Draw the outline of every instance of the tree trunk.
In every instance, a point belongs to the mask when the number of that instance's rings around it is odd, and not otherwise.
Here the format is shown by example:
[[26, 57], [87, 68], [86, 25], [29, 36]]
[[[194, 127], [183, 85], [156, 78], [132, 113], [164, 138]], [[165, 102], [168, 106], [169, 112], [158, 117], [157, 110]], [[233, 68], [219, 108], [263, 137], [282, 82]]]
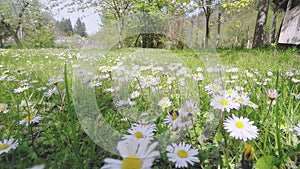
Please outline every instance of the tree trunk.
[[218, 17], [217, 32], [216, 45], [218, 48], [220, 40], [221, 28], [221, 13], [219, 10]]
[[4, 48], [3, 39], [2, 35], [0, 35], [0, 48]]
[[191, 23], [190, 29], [190, 33], [189, 46], [191, 48], [193, 48], [193, 42], [194, 44], [193, 40], [193, 36], [194, 30], [193, 31], [194, 27], [194, 19], [192, 18], [190, 23]]
[[277, 20], [278, 10], [278, 6], [275, 6], [273, 10], [272, 26], [271, 30], [270, 41], [272, 43], [274, 43], [276, 39], [276, 28]]
[[13, 36], [14, 40], [19, 47], [22, 47], [22, 44], [18, 36], [18, 28], [20, 27], [17, 27], [15, 31], [14, 31], [12, 27], [9, 23], [5, 22], [5, 19], [3, 15], [2, 16], [1, 23], [5, 26], [6, 30]]
[[207, 47], [208, 45], [208, 40], [210, 36], [210, 26], [209, 28], [210, 24], [210, 10], [207, 11], [206, 20], [206, 29], [205, 38], [205, 42], [204, 46]]
[[259, 0], [258, 7], [258, 11], [256, 23], [254, 34], [253, 43], [252, 47], [254, 48], [262, 46], [264, 44], [265, 28], [267, 20], [267, 17], [269, 5], [269, 0]]
[[118, 31], [118, 47], [119, 49], [122, 48], [123, 44], [123, 37], [122, 33], [123, 35], [124, 20], [123, 16], [120, 16], [118, 19], [117, 27]]

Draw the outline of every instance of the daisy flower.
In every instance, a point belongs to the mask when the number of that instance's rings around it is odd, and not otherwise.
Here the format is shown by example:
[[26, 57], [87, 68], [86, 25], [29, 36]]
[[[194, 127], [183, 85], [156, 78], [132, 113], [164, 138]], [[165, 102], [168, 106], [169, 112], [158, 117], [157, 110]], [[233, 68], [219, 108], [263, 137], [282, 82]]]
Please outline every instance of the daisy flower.
[[131, 100], [132, 99], [136, 98], [140, 96], [140, 92], [137, 91], [133, 91], [130, 95]]
[[273, 90], [268, 90], [267, 92], [267, 96], [272, 100], [276, 99], [279, 95], [277, 90], [275, 89]]
[[223, 93], [225, 96], [226, 97], [234, 98], [238, 96], [238, 92], [233, 89], [227, 89], [229, 90], [224, 90]]
[[269, 71], [267, 72], [267, 76], [270, 76], [268, 77], [273, 76], [273, 72]]
[[167, 68], [171, 71], [176, 71], [174, 70], [178, 69], [179, 66], [181, 66], [177, 63], [172, 63], [168, 65]]
[[293, 129], [299, 137], [300, 135], [300, 123], [293, 128]]
[[62, 76], [58, 76], [58, 77], [48, 79], [48, 83], [46, 85], [50, 86], [51, 85], [56, 85], [61, 82], [63, 82], [63, 80]]
[[184, 105], [183, 103], [183, 105], [179, 111], [181, 113], [185, 112], [184, 113], [192, 114], [192, 115], [200, 111], [198, 108], [198, 107], [197, 103], [190, 101], [186, 101]]
[[4, 113], [4, 114], [8, 113], [9, 109], [8, 110], [8, 105], [4, 103], [0, 103], [0, 112]]
[[57, 94], [55, 95], [59, 94], [57, 87], [53, 87], [55, 88], [50, 88], [46, 93], [45, 91], [44, 95], [48, 100], [53, 94]]
[[248, 106], [253, 107], [251, 108], [257, 109], [259, 106], [254, 103], [251, 101], [250, 100]]
[[97, 80], [94, 80], [88, 83], [89, 88], [90, 87], [97, 87], [102, 85], [102, 82], [101, 82]]
[[139, 70], [135, 69], [133, 71], [132, 69], [131, 76], [132, 77], [136, 77], [134, 78], [140, 77], [141, 74]]
[[200, 73], [194, 74], [193, 75], [193, 80], [196, 81], [202, 81], [204, 78], [203, 74], [199, 72]]
[[0, 154], [7, 153], [12, 149], [16, 149], [18, 146], [18, 141], [14, 139], [8, 139], [10, 140], [5, 139], [2, 141], [0, 141]]
[[196, 70], [196, 72], [203, 72], [203, 68], [201, 67], [197, 67]]
[[290, 77], [294, 76], [294, 73], [292, 72], [287, 72], [289, 71], [285, 72], [285, 76]]
[[28, 86], [21, 86], [16, 89], [14, 89], [14, 93], [21, 93], [28, 89], [30, 87]]
[[119, 142], [117, 146], [117, 151], [118, 149], [119, 153], [123, 160], [114, 159], [108, 158], [104, 159], [105, 165], [100, 169], [149, 169], [151, 168], [156, 157], [159, 157], [159, 152], [154, 150], [158, 145], [157, 141], [151, 144], [145, 141], [138, 142], [138, 141], [134, 139], [130, 139], [128, 140], [124, 140]]
[[145, 77], [141, 77], [141, 82], [142, 88], [144, 88], [149, 87], [153, 85], [154, 86], [158, 84], [158, 80], [151, 75], [149, 75]]
[[155, 125], [149, 125], [137, 124], [133, 124], [129, 130], [128, 131], [129, 135], [125, 135], [124, 134], [123, 139], [130, 139], [145, 140], [149, 140], [147, 141], [153, 140], [154, 132], [156, 129]]
[[221, 91], [222, 90], [220, 85], [215, 84], [211, 84], [206, 86], [205, 87], [205, 91], [209, 94], [215, 94]]
[[244, 106], [249, 105], [250, 99], [246, 94], [240, 94], [242, 95], [238, 95], [236, 98], [236, 101], [242, 106]]
[[36, 165], [32, 167], [26, 169], [44, 169], [45, 167], [45, 165], [43, 164], [41, 165]]
[[88, 71], [84, 69], [77, 69], [74, 71], [74, 75], [78, 77], [83, 77], [87, 75], [88, 75]]
[[223, 96], [215, 95], [212, 99], [210, 104], [214, 109], [218, 109], [222, 111], [227, 110], [225, 111], [230, 112], [231, 109], [239, 109], [240, 105], [240, 104], [236, 102], [231, 98], [230, 98]]
[[250, 119], [241, 117], [239, 118], [234, 115], [232, 115], [232, 118], [227, 118], [224, 122], [224, 127], [230, 134], [230, 136], [235, 138], [236, 139], [240, 139], [245, 141], [255, 139], [257, 136], [258, 138], [258, 131], [257, 127], [253, 125], [254, 122], [248, 120]]
[[33, 103], [28, 101], [22, 100], [20, 104], [19, 105], [15, 105], [15, 107], [25, 107], [23, 108], [27, 107], [30, 107], [32, 104]]
[[193, 165], [196, 163], [200, 162], [200, 161], [197, 156], [198, 154], [198, 149], [194, 149], [190, 147], [192, 146], [188, 144], [186, 144], [182, 142], [182, 143], [177, 144], [173, 143], [172, 145], [167, 147], [166, 149], [168, 153], [167, 154], [168, 157], [171, 162], [175, 163], [175, 167], [178, 168], [186, 168], [188, 167], [188, 163], [192, 165]]
[[116, 69], [116, 67], [114, 67], [108, 66], [104, 66], [100, 68], [101, 72], [105, 73], [109, 72], [113, 72], [111, 71]]
[[32, 123], [37, 123], [43, 119], [43, 117], [39, 116], [26, 116], [26, 117], [22, 119], [19, 123], [19, 124], [27, 126], [31, 124]]
[[173, 125], [177, 119], [179, 115], [179, 112], [176, 110], [171, 110], [164, 120], [164, 124], [165, 122], [168, 126], [169, 127]]
[[9, 76], [7, 75], [1, 75], [0, 77], [0, 81], [6, 80], [4, 79], [7, 77]]
[[177, 118], [173, 123], [173, 127], [174, 129], [179, 128], [183, 128], [185, 129], [191, 126], [191, 115], [185, 112], [179, 112], [179, 114]]
[[297, 78], [293, 78], [290, 80], [294, 83], [300, 83], [300, 80], [296, 79]]
[[172, 103], [168, 97], [163, 97], [158, 103], [158, 105], [162, 107], [164, 109], [169, 107], [173, 104]]

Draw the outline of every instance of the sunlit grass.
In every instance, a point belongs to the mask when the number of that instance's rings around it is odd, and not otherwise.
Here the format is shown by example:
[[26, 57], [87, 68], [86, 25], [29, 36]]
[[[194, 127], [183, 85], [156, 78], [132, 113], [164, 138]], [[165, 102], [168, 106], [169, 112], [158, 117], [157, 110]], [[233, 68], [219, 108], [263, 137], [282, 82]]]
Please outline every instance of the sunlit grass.
[[[224, 89], [242, 88], [241, 92], [247, 93], [251, 101], [260, 107], [256, 109], [246, 106], [238, 110], [234, 109], [223, 114], [225, 119], [234, 114], [238, 117], [242, 116], [251, 120], [260, 132], [258, 138], [246, 142], [255, 148], [254, 165], [258, 161], [264, 161], [257, 164], [258, 168], [263, 162], [273, 165], [271, 159], [276, 159], [274, 164], [279, 168], [288, 168], [299, 165], [299, 138], [291, 129], [300, 122], [300, 101], [296, 97], [300, 92], [300, 65], [299, 53], [293, 50], [289, 50], [285, 52], [269, 50], [220, 50], [216, 53], [212, 51], [173, 51], [153, 49], [149, 50], [132, 48], [105, 52], [95, 51], [83, 51], [56, 49], [28, 50], [0, 50], [0, 103], [8, 104], [8, 113], [0, 112], [0, 141], [11, 138], [18, 140], [18, 147], [6, 153], [0, 154], [0, 168], [26, 168], [40, 164], [45, 164], [47, 168], [102, 168], [105, 158], [119, 157], [98, 146], [94, 141], [98, 142], [105, 141], [111, 133], [106, 136], [97, 135], [106, 129], [99, 130], [95, 137], [91, 137], [91, 133], [86, 133], [84, 127], [100, 127], [89, 124], [81, 125], [78, 119], [87, 117], [86, 121], [102, 118], [121, 135], [126, 134], [131, 125], [139, 122], [140, 118], [135, 116], [139, 115], [146, 109], [158, 103], [150, 103], [151, 100], [160, 100], [162, 96], [170, 98], [172, 105], [164, 109], [155, 109], [160, 116], [152, 121], [157, 127], [156, 135], [165, 134], [169, 129], [163, 120], [172, 109], [179, 109], [184, 102], [183, 98], [184, 93], [180, 92], [178, 83], [169, 82], [165, 72], [154, 73], [149, 70], [143, 71], [142, 76], [151, 74], [155, 77], [159, 77], [160, 94], [154, 87], [147, 87], [141, 90], [136, 88], [142, 79], [138, 77], [125, 83], [129, 92], [140, 90], [141, 96], [135, 100], [137, 105], [129, 112], [135, 115], [130, 119], [127, 110], [116, 107], [116, 97], [113, 92], [108, 91], [119, 85], [113, 84], [128, 77], [119, 75], [115, 71], [123, 65], [134, 67], [133, 63], [151, 63], [155, 66], [156, 62], [163, 65], [178, 62], [191, 70], [190, 75], [195, 74], [198, 67], [203, 69], [204, 80], [199, 82], [191, 81], [185, 83], [192, 87], [188, 94], [192, 98], [197, 98], [197, 105], [200, 110], [192, 119], [192, 125], [183, 136], [182, 140], [198, 149], [200, 162], [188, 168], [233, 167], [240, 163], [245, 146], [243, 141], [233, 139], [229, 134], [222, 130], [221, 111], [215, 116], [210, 113], [213, 109], [210, 103], [213, 96], [207, 93], [204, 87], [216, 80], [220, 81], [220, 86]], [[76, 74], [75, 70], [84, 69], [96, 70], [96, 75], [107, 75], [107, 78], [100, 79], [102, 85], [90, 91], [92, 95], [87, 95], [87, 90], [79, 90], [82, 84], [85, 88], [87, 83], [75, 82]], [[174, 167], [168, 160], [166, 153], [162, 151], [161, 157], [154, 162], [153, 167], [160, 168], [167, 168]], [[201, 133], [206, 130], [207, 121], [213, 121], [214, 117], [220, 125], [216, 125], [204, 141], [200, 139]], [[31, 116], [40, 116], [44, 119], [26, 126], [19, 123], [25, 117], [30, 120]], [[279, 91], [279, 96], [274, 100], [268, 99], [267, 92], [270, 88]], [[223, 69], [212, 77], [207, 69], [217, 63], [219, 64], [216, 68]], [[75, 104], [82, 103], [83, 109], [87, 114], [78, 114]], [[26, 90], [19, 93], [14, 93], [14, 89], [25, 86], [31, 86]], [[94, 112], [93, 105], [87, 106], [95, 98], [99, 112]], [[114, 70], [105, 72], [103, 66], [117, 66]], [[22, 101], [31, 102], [32, 106], [18, 106]], [[144, 56], [141, 60], [133, 62], [132, 56]], [[47, 98], [45, 94], [50, 89], [57, 89]], [[50, 84], [49, 78], [58, 78], [59, 82]], [[76, 100], [77, 95], [85, 95], [84, 100]], [[125, 90], [123, 96], [131, 94]], [[81, 56], [97, 56], [92, 58]], [[168, 77], [176, 76], [168, 73]], [[166, 56], [173, 56], [169, 60]], [[148, 61], [150, 57], [155, 61]], [[120, 72], [127, 72], [126, 68]], [[272, 106], [268, 102], [277, 104]], [[225, 71], [234, 69], [238, 71]]]

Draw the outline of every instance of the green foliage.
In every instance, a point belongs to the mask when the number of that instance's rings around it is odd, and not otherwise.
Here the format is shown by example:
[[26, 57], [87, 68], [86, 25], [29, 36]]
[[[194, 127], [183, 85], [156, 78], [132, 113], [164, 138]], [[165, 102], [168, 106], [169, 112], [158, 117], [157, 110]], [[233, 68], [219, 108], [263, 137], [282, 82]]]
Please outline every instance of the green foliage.
[[62, 34], [68, 36], [72, 36], [74, 33], [73, 27], [71, 21], [71, 19], [70, 18], [66, 19], [67, 18], [62, 18], [62, 20], [60, 21], [56, 21], [56, 26]]
[[275, 157], [271, 156], [264, 156], [260, 158], [259, 158], [257, 162], [254, 166], [256, 167], [254, 168], [261, 169], [277, 169], [277, 167], [275, 165], [276, 160]]
[[40, 28], [51, 24], [49, 11], [42, 6], [38, 0], [26, 1], [12, 1], [4, 0], [0, 2], [0, 11], [1, 15], [0, 24], [0, 34], [2, 38], [0, 38], [1, 42], [5, 40], [10, 37], [15, 40], [15, 42], [20, 48], [22, 45], [22, 40], [27, 38], [28, 39], [27, 35], [30, 35], [30, 38], [33, 38], [32, 33]]
[[[72, 83], [73, 69], [76, 65], [78, 51], [55, 49], [42, 49], [38, 50], [0, 50], [0, 64], [5, 67], [0, 69], [1, 76], [5, 75], [16, 78], [20, 81], [10, 81], [6, 79], [0, 81], [0, 97], [1, 103], [8, 103], [10, 111], [6, 114], [0, 113], [1, 124], [5, 127], [0, 129], [0, 141], [9, 137], [13, 137], [19, 140], [19, 145], [16, 149], [0, 155], [0, 168], [26, 168], [39, 164], [46, 164], [46, 168], [98, 168], [102, 166], [105, 158], [120, 158], [104, 150], [89, 138], [77, 118], [73, 101], [69, 98], [74, 96], [71, 90], [75, 87]], [[255, 168], [260, 169], [269, 169], [284, 168], [285, 163], [299, 165], [299, 162], [295, 161], [299, 156], [300, 144], [293, 142], [295, 135], [289, 131], [280, 130], [280, 135], [284, 156], [279, 156], [275, 136], [276, 130], [274, 126], [277, 110], [281, 117], [278, 123], [291, 127], [299, 121], [299, 102], [291, 94], [300, 92], [299, 84], [291, 83], [291, 78], [284, 75], [285, 71], [293, 70], [291, 68], [299, 69], [299, 55], [294, 48], [284, 52], [266, 48], [267, 49], [245, 50], [238, 49], [219, 50], [220, 62], [224, 65], [231, 67], [237, 67], [241, 70], [237, 73], [239, 77], [233, 86], [238, 85], [243, 86], [245, 92], [250, 92], [252, 101], [260, 105], [259, 109], [243, 108], [239, 110], [233, 110], [234, 113], [250, 118], [259, 129], [259, 138], [249, 142], [255, 147]], [[110, 80], [103, 80], [103, 86], [92, 91], [96, 96], [99, 110], [109, 124], [121, 133], [126, 133], [130, 124], [121, 120], [124, 116], [114, 108], [112, 94], [103, 91], [111, 86]], [[224, 153], [221, 149], [224, 145], [222, 133], [216, 131], [215, 136], [201, 144], [198, 155], [201, 162], [192, 168], [226, 168]], [[164, 50], [152, 50], [153, 55], [160, 57], [170, 54], [179, 58], [188, 67], [198, 67], [202, 63], [193, 51], [181, 50], [168, 51]], [[208, 115], [210, 96], [203, 92], [200, 99], [204, 101], [200, 114], [195, 119], [196, 130], [189, 130], [190, 135], [182, 138], [187, 141], [192, 140], [193, 146], [199, 147], [198, 140], [195, 136], [195, 131], [200, 132], [202, 128], [202, 123]], [[113, 64], [114, 59], [133, 54], [143, 54], [146, 50], [132, 48], [120, 50], [109, 51], [104, 59], [88, 61], [92, 66], [107, 65]], [[241, 156], [243, 147], [241, 143], [227, 135], [230, 166], [236, 166]], [[265, 90], [277, 86], [281, 93], [276, 104], [279, 108], [271, 107], [269, 117], [263, 125], [259, 122], [264, 116], [268, 108]], [[18, 125], [19, 121], [29, 113], [35, 113], [44, 117], [39, 123], [27, 127]], [[162, 153], [160, 160], [155, 160], [155, 168], [161, 169], [174, 167], [168, 160], [166, 153]], [[45, 91], [36, 90], [41, 87], [51, 88], [56, 86], [61, 93], [46, 100], [44, 95]], [[256, 84], [266, 79], [266, 71], [273, 71], [278, 70], [278, 77], [267, 77], [271, 80], [266, 86]], [[31, 84], [31, 88], [20, 94], [12, 93], [14, 89], [27, 82]], [[24, 108], [17, 109], [15, 106], [25, 99], [33, 103], [32, 109], [28, 110]], [[49, 78], [61, 76], [62, 82], [55, 85], [47, 85]], [[252, 80], [245, 78], [245, 70], [255, 72]], [[163, 123], [157, 126], [157, 133], [162, 132], [168, 129]], [[93, 52], [98, 53], [100, 51], [82, 51], [88, 55]], [[227, 72], [225, 77], [231, 77], [232, 73]], [[224, 87], [231, 87], [229, 83], [224, 83]], [[164, 118], [158, 118], [157, 122], [161, 123]], [[299, 74], [295, 74], [295, 78], [299, 79]], [[83, 105], [87, 100], [80, 100]], [[95, 113], [90, 117], [97, 118]], [[88, 94], [86, 99], [92, 99]], [[32, 80], [38, 80], [34, 84]], [[202, 91], [204, 86], [201, 83]], [[89, 116], [92, 113], [87, 111]], [[67, 92], [62, 92], [65, 88]], [[131, 119], [131, 123], [136, 122]]]
[[249, 9], [254, 6], [251, 5], [255, 4], [256, 1], [254, 0], [238, 0], [236, 1], [228, 1], [221, 4], [222, 7], [226, 10], [227, 14], [233, 13], [234, 12], [238, 12], [244, 9]]
[[29, 48], [50, 48], [54, 47], [55, 34], [52, 27], [49, 25], [45, 26], [43, 26], [39, 28], [39, 29], [34, 32], [32, 32], [29, 36], [28, 34], [24, 40], [23, 39], [24, 46], [28, 47]]
[[74, 33], [80, 35], [82, 37], [87, 37], [87, 35], [85, 23], [80, 20], [80, 18], [78, 18], [74, 27]]

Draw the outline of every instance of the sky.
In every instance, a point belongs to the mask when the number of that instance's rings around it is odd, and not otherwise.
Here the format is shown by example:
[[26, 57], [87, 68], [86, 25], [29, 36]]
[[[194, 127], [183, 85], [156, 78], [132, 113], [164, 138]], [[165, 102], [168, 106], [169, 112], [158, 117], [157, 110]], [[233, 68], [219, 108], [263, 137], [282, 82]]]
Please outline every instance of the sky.
[[[77, 19], [79, 18], [84, 22], [86, 26], [87, 32], [90, 35], [96, 33], [100, 28], [101, 20], [99, 16], [99, 14], [96, 14], [93, 9], [85, 10], [84, 12], [80, 11], [81, 12], [75, 12], [71, 13], [66, 9], [59, 11], [56, 10], [52, 8], [52, 12], [53, 16], [56, 20], [60, 20], [63, 18], [70, 18], [73, 25], [74, 26], [76, 22]], [[41, 0], [39, 1], [47, 6], [49, 6], [49, 0]]]

